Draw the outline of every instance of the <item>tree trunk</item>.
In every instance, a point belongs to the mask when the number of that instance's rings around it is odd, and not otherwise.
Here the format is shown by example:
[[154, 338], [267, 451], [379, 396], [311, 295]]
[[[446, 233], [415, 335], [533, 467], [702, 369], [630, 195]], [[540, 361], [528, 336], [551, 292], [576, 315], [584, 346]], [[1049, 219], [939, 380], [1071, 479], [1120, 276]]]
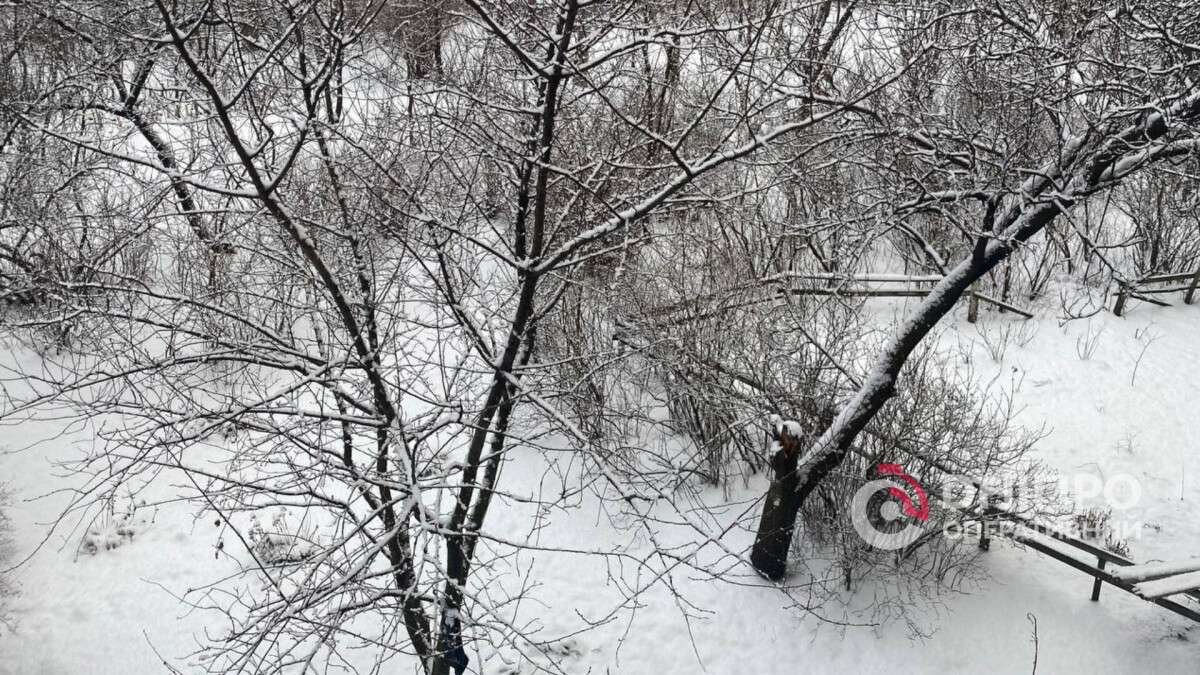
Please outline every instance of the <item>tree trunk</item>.
[[772, 477], [751, 556], [751, 561], [756, 570], [766, 578], [777, 581], [785, 577], [788, 552], [795, 523], [801, 503], [799, 480], [796, 470], [801, 448], [801, 439], [790, 434], [785, 426], [773, 430], [773, 440], [777, 449], [770, 459]]

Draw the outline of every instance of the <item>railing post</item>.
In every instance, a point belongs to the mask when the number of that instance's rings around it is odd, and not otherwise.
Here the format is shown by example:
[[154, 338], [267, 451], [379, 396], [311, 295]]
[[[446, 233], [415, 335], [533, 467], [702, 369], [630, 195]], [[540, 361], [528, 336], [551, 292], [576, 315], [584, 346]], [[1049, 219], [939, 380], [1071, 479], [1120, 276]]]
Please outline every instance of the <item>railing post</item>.
[[980, 527], [980, 537], [978, 545], [979, 549], [983, 551], [990, 550], [990, 540], [988, 527], [990, 522], [986, 517], [997, 512], [990, 506], [991, 499], [989, 498], [989, 506], [984, 507], [982, 514], [979, 521]]
[[1130, 289], [1128, 285], [1124, 282], [1119, 282], [1120, 289], [1116, 303], [1113, 310], [1114, 314], [1119, 317], [1122, 316]]
[[[1098, 601], [1102, 584], [1102, 581], [1100, 577], [1096, 577], [1094, 580], [1091, 597], [1091, 601]], [[1098, 563], [1098, 568], [1103, 571], [1105, 569], [1106, 559], [1102, 557], [1098, 557], [1099, 565]]]
[[1196, 272], [1193, 276], [1191, 282], [1184, 300], [1185, 304], [1189, 305], [1193, 303], [1196, 291], [1200, 283], [1200, 268]]

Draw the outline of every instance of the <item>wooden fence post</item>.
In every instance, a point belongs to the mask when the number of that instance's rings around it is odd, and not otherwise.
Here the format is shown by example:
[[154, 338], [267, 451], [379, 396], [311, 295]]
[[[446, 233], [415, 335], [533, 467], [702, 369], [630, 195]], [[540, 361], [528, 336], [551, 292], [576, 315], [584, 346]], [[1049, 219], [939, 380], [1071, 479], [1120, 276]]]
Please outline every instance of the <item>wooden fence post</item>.
[[[1011, 261], [1006, 261], [1002, 287], [1001, 289], [1000, 300], [1005, 303], [1008, 302], [1011, 285], [1011, 272], [1012, 270]], [[1005, 305], [998, 305], [998, 310], [1001, 314], [1007, 311]]]
[[1113, 310], [1114, 314], [1119, 317], [1122, 316], [1128, 297], [1130, 290], [1129, 286], [1124, 282], [1118, 282], [1120, 287], [1116, 303]]
[[1193, 276], [1184, 300], [1185, 304], [1189, 305], [1193, 303], [1198, 286], [1200, 286], [1200, 268], [1196, 272]]
[[[1098, 601], [1102, 584], [1102, 580], [1097, 576], [1094, 580], [1091, 597], [1091, 601]], [[1098, 567], [1101, 571], [1105, 569], [1106, 559], [1102, 557], [1098, 557], [1099, 562]]]

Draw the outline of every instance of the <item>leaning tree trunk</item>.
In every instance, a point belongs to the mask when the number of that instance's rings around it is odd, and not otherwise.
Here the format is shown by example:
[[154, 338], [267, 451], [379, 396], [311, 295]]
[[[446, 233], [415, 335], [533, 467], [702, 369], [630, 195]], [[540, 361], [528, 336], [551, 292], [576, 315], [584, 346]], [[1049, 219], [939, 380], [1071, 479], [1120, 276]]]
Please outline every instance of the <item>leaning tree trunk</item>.
[[983, 231], [971, 254], [943, 276], [880, 354], [866, 379], [804, 456], [795, 448], [772, 459], [774, 473], [751, 558], [752, 565], [765, 577], [776, 580], [783, 577], [795, 519], [809, 493], [842, 461], [855, 439], [894, 394], [901, 368], [915, 349], [979, 278], [1008, 258], [1015, 249], [1087, 197], [1115, 184], [1148, 164], [1193, 153], [1198, 141], [1185, 137], [1172, 144], [1169, 133], [1200, 122], [1200, 91], [1193, 91], [1165, 110], [1150, 112], [1128, 126], [1112, 128], [1102, 136], [1093, 129], [1064, 143], [1056, 157], [1025, 181], [1017, 195], [986, 194], [987, 211]]
[[773, 581], [782, 580], [786, 575], [786, 564], [796, 521], [807, 496], [838, 466], [847, 452], [843, 450], [826, 456], [810, 471], [804, 472], [799, 471], [799, 460], [803, 450], [803, 437], [788, 431], [796, 427], [791, 424], [780, 424], [774, 432], [776, 450], [770, 459], [771, 480], [751, 555], [751, 563], [759, 573]]

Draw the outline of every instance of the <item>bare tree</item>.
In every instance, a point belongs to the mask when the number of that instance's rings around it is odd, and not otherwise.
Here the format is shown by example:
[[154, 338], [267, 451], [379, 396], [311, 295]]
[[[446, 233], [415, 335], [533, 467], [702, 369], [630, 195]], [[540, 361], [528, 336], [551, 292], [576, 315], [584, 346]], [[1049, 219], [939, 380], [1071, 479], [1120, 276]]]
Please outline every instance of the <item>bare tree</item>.
[[[132, 3], [126, 16], [110, 20], [97, 2], [61, 1], [16, 9], [32, 21], [61, 27], [92, 48], [66, 61], [68, 75], [48, 88], [54, 96], [15, 101], [18, 127], [104, 164], [99, 176], [137, 178], [117, 222], [133, 222], [141, 209], [160, 223], [122, 241], [152, 262], [146, 275], [84, 259], [88, 278], [53, 278], [54, 313], [13, 323], [25, 327], [71, 321], [82, 338], [34, 371], [9, 373], [35, 393], [13, 397], [7, 416], [27, 414], [45, 404], [70, 402], [98, 424], [100, 444], [74, 468], [89, 477], [70, 509], [90, 509], [165, 471], [182, 478], [199, 506], [241, 539], [249, 559], [244, 572], [266, 580], [266, 592], [228, 600], [218, 585], [195, 592], [187, 601], [229, 613], [233, 626], [213, 644], [212, 669], [274, 672], [296, 664], [339, 659], [347, 639], [370, 650], [378, 663], [397, 652], [413, 653], [426, 673], [463, 672], [471, 641], [539, 648], [504, 615], [511, 600], [490, 596], [489, 569], [520, 544], [485, 528], [513, 445], [537, 442], [517, 419], [520, 404], [573, 432], [547, 399], [559, 374], [553, 355], [539, 359], [539, 330], [573, 292], [611, 277], [599, 262], [625, 253], [633, 242], [664, 238], [656, 218], [756, 189], [729, 176], [760, 154], [786, 164], [813, 150], [783, 141], [844, 114], [894, 79], [904, 62], [802, 112], [777, 113], [796, 90], [775, 85], [800, 66], [774, 49], [807, 14], [787, 5], [705, 6], [658, 15], [670, 28], [652, 28], [620, 3], [466, 4], [418, 50], [406, 45], [417, 65], [400, 78], [375, 48], [382, 3]], [[90, 69], [105, 73], [100, 85], [72, 89], [64, 83]], [[596, 471], [612, 475], [597, 454]]]

